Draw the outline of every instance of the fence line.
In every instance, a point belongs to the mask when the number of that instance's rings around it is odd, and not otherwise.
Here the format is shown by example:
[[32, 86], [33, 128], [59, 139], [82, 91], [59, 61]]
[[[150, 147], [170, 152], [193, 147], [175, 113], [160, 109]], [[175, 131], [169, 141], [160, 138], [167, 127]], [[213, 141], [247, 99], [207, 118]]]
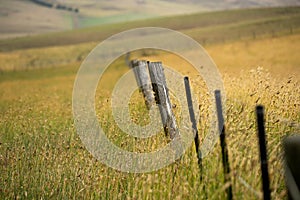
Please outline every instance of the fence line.
[[[152, 94], [151, 88], [154, 93], [154, 101], [152, 97], [152, 102], [156, 101], [156, 103], [159, 107], [162, 121], [165, 133], [170, 135], [170, 139], [174, 139], [177, 135], [180, 136], [175, 117], [173, 113], [163, 68], [161, 62], [132, 61], [127, 63], [133, 68], [136, 78], [136, 80], [141, 90], [144, 94], [145, 102], [147, 104], [147, 95], [141, 86], [153, 86], [151, 87], [147, 87], [147, 93]], [[262, 185], [262, 193], [257, 191], [240, 176], [236, 175], [238, 181], [259, 198], [263, 196], [264, 200], [268, 200], [271, 199], [271, 194], [268, 167], [266, 140], [265, 136], [264, 107], [262, 106], [256, 106], [256, 119], [257, 127], [261, 169]], [[215, 90], [215, 96], [217, 113], [221, 147], [222, 153], [222, 161], [224, 172], [224, 190], [226, 190], [227, 195], [227, 199], [231, 200], [233, 197], [231, 175], [226, 141], [225, 126], [222, 108], [221, 94], [219, 90]], [[202, 183], [202, 160], [201, 153], [199, 150], [199, 138], [197, 124], [193, 107], [190, 87], [189, 78], [184, 76], [185, 89], [192, 128], [195, 134], [194, 135], [194, 139], [200, 172], [200, 180]], [[291, 170], [294, 166], [298, 167], [298, 161], [289, 161], [289, 164], [293, 167], [287, 166], [285, 176], [288, 181], [287, 184], [289, 190], [289, 196], [292, 199], [299, 199], [300, 193], [297, 189], [297, 185], [300, 180], [300, 175]], [[292, 153], [289, 148], [285, 148], [286, 154]], [[147, 67], [148, 65], [149, 77], [147, 74]], [[299, 146], [300, 142], [300, 138], [297, 145]], [[150, 75], [151, 85], [149, 80]], [[300, 148], [298, 148], [300, 154]], [[205, 191], [205, 185], [204, 188], [204, 193]], [[127, 58], [128, 61], [129, 56]]]

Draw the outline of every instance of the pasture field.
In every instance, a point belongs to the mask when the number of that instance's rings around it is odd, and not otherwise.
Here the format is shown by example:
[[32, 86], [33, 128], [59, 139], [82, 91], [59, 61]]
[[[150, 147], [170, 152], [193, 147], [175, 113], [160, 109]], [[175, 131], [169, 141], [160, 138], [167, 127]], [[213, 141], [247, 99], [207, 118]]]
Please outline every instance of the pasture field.
[[[114, 170], [97, 161], [85, 148], [75, 130], [72, 113], [72, 91], [76, 73], [82, 61], [97, 43], [87, 40], [81, 43], [77, 40], [67, 45], [51, 46], [49, 41], [54, 40], [60, 41], [60, 34], [51, 37], [39, 46], [38, 39], [47, 36], [40, 36], [1, 43], [1, 49], [10, 44], [12, 49], [0, 52], [0, 175], [0, 199], [7, 199], [207, 199], [226, 199], [225, 191], [229, 183], [224, 184], [220, 147], [218, 142], [214, 149], [203, 161], [203, 181], [200, 183], [200, 174], [193, 144], [187, 151], [182, 158], [173, 164], [155, 172], [139, 174], [125, 173]], [[300, 49], [300, 34], [296, 32], [290, 33], [289, 29], [283, 28], [280, 35], [267, 34], [257, 38], [235, 38], [230, 42], [206, 43], [206, 49], [218, 66], [223, 78], [226, 91], [226, 128], [234, 199], [262, 199], [258, 147], [256, 131], [255, 106], [262, 103], [266, 108], [266, 129], [268, 142], [269, 166], [272, 195], [273, 199], [282, 199], [287, 196], [284, 181], [282, 139], [288, 135], [300, 133], [300, 104], [299, 69], [300, 61], [297, 55]], [[119, 147], [137, 152], [148, 152], [165, 145], [167, 141], [162, 132], [149, 139], [135, 139], [122, 132], [117, 126], [112, 117], [110, 103], [112, 89], [119, 78], [129, 70], [123, 56], [112, 63], [100, 81], [97, 89], [95, 106], [99, 122], [110, 140]], [[131, 56], [153, 60], [159, 60], [190, 78], [194, 90], [199, 100], [200, 107], [195, 109], [201, 113], [198, 126], [201, 141], [207, 133], [210, 104], [205, 86], [201, 77], [195, 73], [187, 62], [174, 55], [163, 52], [150, 53], [136, 52]], [[129, 102], [132, 120], [140, 125], [148, 122], [147, 111], [140, 93], [136, 91]], [[30, 48], [23, 41], [36, 41]], [[181, 112], [179, 106], [173, 109], [176, 114]], [[193, 27], [195, 32], [189, 30], [191, 35], [197, 33], [197, 27]], [[102, 32], [112, 33], [112, 29], [106, 29]]]
[[89, 26], [130, 21], [158, 17], [199, 12], [205, 10], [210, 10], [209, 8], [205, 9], [199, 4], [188, 3], [161, 0], [149, 1], [140, 4], [139, 1], [133, 0], [121, 1], [123, 0], [103, 1], [86, 0], [84, 1], [77, 0], [65, 1], [49, 0], [49, 2], [79, 9], [79, 13], [70, 12], [53, 8], [50, 8], [37, 4], [30, 0], [12, 0], [8, 1], [0, 1], [0, 22], [3, 27], [0, 31], [0, 38], [11, 38], [29, 35], [33, 35], [50, 32], [70, 30], [77, 28], [89, 27]]
[[109, 24], [70, 31], [55, 33], [50, 33], [41, 35], [10, 39], [0, 40], [0, 51], [9, 51], [23, 49], [62, 45], [71, 45], [89, 42], [99, 42], [114, 34], [133, 28], [146, 27], [163, 27], [183, 32], [192, 37], [203, 44], [221, 43], [252, 38], [255, 32], [255, 38], [277, 36], [299, 32], [300, 22], [300, 7], [285, 7], [283, 8], [269, 8], [233, 10], [192, 14], [188, 15], [166, 17], [122, 23]]
[[170, 16], [182, 14], [189, 14], [198, 12], [230, 9], [234, 8], [261, 7], [293, 6], [300, 5], [296, 0], [287, 0], [283, 2], [276, 2], [268, 0], [245, 0], [242, 2], [224, 1], [216, 0], [210, 1], [178, 0], [180, 1], [153, 0], [149, 1], [145, 0], [113, 0], [109, 1], [81, 0], [45, 0], [55, 4], [59, 4], [79, 9], [79, 13], [75, 13], [42, 6], [38, 4], [34, 3], [30, 0], [10, 0], [0, 2], [0, 23], [3, 27], [0, 31], [0, 38], [11, 38], [29, 35], [33, 35], [58, 31], [70, 30], [80, 28], [111, 23], [117, 23], [166, 16]]
[[18, 37], [22, 36], [45, 33], [61, 31], [70, 30], [72, 27], [72, 21], [68, 20], [69, 13], [43, 7], [35, 4], [28, 0], [12, 0], [8, 1], [0, 1], [0, 22], [1, 26], [0, 33], [0, 37], [1, 39]]

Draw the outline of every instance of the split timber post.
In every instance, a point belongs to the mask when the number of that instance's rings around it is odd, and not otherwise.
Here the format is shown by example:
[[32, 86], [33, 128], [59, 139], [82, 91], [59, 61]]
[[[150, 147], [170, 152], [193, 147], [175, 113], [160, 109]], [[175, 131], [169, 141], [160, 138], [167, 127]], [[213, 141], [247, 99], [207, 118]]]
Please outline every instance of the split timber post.
[[148, 62], [148, 67], [153, 89], [155, 96], [156, 103], [158, 104], [164, 129], [166, 136], [168, 133], [171, 139], [172, 139], [179, 135], [179, 132], [177, 127], [176, 120], [172, 111], [172, 107], [170, 102], [169, 93], [167, 86], [163, 67], [161, 62]]
[[130, 65], [133, 69], [135, 75], [136, 81], [138, 85], [139, 89], [143, 94], [145, 102], [146, 105], [149, 110], [151, 107], [155, 102], [153, 94], [152, 89], [150, 78], [148, 74], [147, 63], [147, 61], [144, 61], [134, 60], [132, 61], [131, 61]]

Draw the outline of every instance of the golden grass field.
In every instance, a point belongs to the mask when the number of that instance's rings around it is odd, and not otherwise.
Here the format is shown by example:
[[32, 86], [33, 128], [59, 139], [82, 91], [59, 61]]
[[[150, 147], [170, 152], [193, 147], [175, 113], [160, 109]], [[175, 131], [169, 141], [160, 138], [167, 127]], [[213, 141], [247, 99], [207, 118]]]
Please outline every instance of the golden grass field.
[[[203, 181], [201, 182], [194, 146], [190, 147], [181, 159], [169, 166], [154, 172], [137, 174], [120, 172], [110, 168], [95, 159], [85, 148], [75, 130], [72, 112], [72, 92], [77, 70], [82, 62], [97, 43], [88, 41], [78, 44], [54, 46], [48, 45], [34, 48], [18, 49], [0, 52], [0, 199], [208, 199], [226, 199], [225, 191], [229, 184], [223, 182], [223, 172], [220, 145], [218, 141], [213, 151], [203, 160]], [[206, 44], [205, 48], [218, 67], [222, 76], [226, 92], [226, 129], [234, 199], [262, 199], [261, 180], [255, 112], [255, 106], [260, 104], [265, 105], [270, 177], [271, 183], [272, 199], [284, 199], [287, 195], [284, 180], [282, 139], [289, 135], [300, 134], [300, 73], [298, 52], [300, 51], [300, 34], [296, 30], [292, 33], [288, 31], [278, 35], [268, 35], [254, 39], [250, 37], [228, 41]], [[113, 62], [100, 81], [101, 87], [97, 88], [95, 108], [99, 122], [107, 135], [117, 146], [137, 152], [146, 152], [166, 144], [167, 140], [162, 132], [149, 139], [138, 139], [128, 136], [119, 129], [113, 119], [110, 106], [111, 94], [114, 85], [123, 74], [129, 71], [123, 56]], [[133, 57], [155, 61], [159, 60], [183, 74], [189, 76], [200, 105], [196, 110], [201, 114], [198, 125], [201, 142], [207, 133], [210, 103], [205, 86], [201, 77], [197, 75], [188, 63], [179, 57], [165, 52], [151, 54], [136, 52]], [[146, 124], [149, 119], [141, 94], [136, 91], [129, 102], [132, 120], [139, 124]], [[181, 108], [177, 106], [174, 110], [175, 114], [180, 113]], [[172, 96], [173, 104], [176, 100]]]
[[[77, 69], [81, 62], [80, 55], [86, 55], [95, 45], [94, 42], [77, 46], [50, 47], [1, 53], [1, 74], [0, 93], [1, 97], [0, 110], [0, 159], [1, 165], [0, 194], [1, 198], [54, 198], [139, 199], [202, 199], [208, 197], [212, 199], [223, 199], [225, 190], [228, 184], [223, 184], [221, 157], [219, 144], [216, 145], [214, 151], [204, 159], [204, 180], [200, 184], [196, 157], [193, 146], [177, 163], [155, 172], [143, 174], [122, 173], [109, 168], [94, 159], [84, 147], [75, 131], [72, 116], [72, 89]], [[273, 38], [239, 41], [231, 43], [211, 45], [206, 48], [217, 64], [223, 77], [227, 96], [227, 139], [229, 147], [229, 157], [232, 170], [233, 191], [235, 199], [260, 199], [262, 195], [261, 191], [260, 170], [254, 111], [256, 104], [263, 104], [266, 108], [266, 120], [272, 196], [275, 199], [281, 199], [286, 196], [282, 158], [281, 140], [288, 135], [299, 133], [299, 60], [296, 52], [299, 52], [299, 34]], [[112, 80], [97, 95], [97, 111], [100, 122], [114, 142], [124, 148], [134, 142], [130, 137], [123, 137], [109, 113], [109, 94], [115, 80], [128, 70], [123, 57], [113, 63], [102, 81]], [[189, 72], [183, 70], [184, 75], [190, 75], [193, 88], [202, 100], [200, 113], [203, 119], [199, 124], [199, 132], [202, 139], [208, 124], [205, 116], [207, 97], [202, 93], [201, 80]], [[141, 95], [136, 93], [132, 103], [132, 116], [142, 123], [141, 113], [146, 112]], [[134, 144], [133, 150], [144, 151], [156, 145], [164, 144], [164, 137], [157, 136], [150, 142], [146, 140]], [[160, 54], [148, 57], [148, 59], [167, 61], [169, 66], [178, 67], [186, 62], [169, 54]], [[56, 61], [49, 62], [48, 57], [55, 57]], [[20, 70], [28, 67], [33, 69]], [[35, 58], [36, 64], [31, 64]]]

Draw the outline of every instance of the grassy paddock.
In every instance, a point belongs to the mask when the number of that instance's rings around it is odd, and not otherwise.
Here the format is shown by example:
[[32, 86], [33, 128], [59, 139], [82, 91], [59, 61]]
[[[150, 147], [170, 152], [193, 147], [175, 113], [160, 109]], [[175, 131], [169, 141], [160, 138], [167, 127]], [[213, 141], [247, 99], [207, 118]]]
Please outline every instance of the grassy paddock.
[[[104, 199], [206, 199], [225, 199], [224, 193], [228, 184], [223, 184], [221, 158], [219, 143], [204, 161], [203, 182], [198, 181], [200, 177], [193, 145], [189, 148], [185, 155], [176, 163], [155, 172], [142, 174], [121, 173], [105, 166], [93, 158], [84, 147], [75, 131], [72, 116], [72, 92], [75, 75], [80, 63], [77, 59], [78, 55], [85, 54], [96, 44], [88, 43], [77, 48], [72, 46], [35, 49], [2, 53], [1, 56], [16, 56], [13, 62], [1, 58], [1, 66], [6, 66], [8, 61], [17, 71], [2, 71], [0, 85], [0, 164], [0, 199], [24, 198], [45, 199], [51, 198], [58, 199], [66, 198], [75, 199], [81, 198]], [[255, 122], [255, 105], [262, 104], [266, 106], [266, 121], [272, 195], [273, 199], [283, 199], [286, 195], [283, 173], [281, 140], [287, 135], [299, 133], [300, 111], [299, 98], [299, 61], [292, 52], [298, 52], [299, 34], [274, 38], [267, 38], [253, 41], [247, 40], [227, 44], [210, 45], [207, 49], [221, 69], [227, 95], [226, 105], [228, 142], [230, 163], [232, 168], [233, 192], [236, 199], [254, 199], [261, 198], [260, 167]], [[110, 112], [110, 94], [114, 84], [120, 76], [128, 70], [123, 57], [113, 63], [99, 84], [107, 83], [104, 87], [98, 88], [96, 96], [96, 108], [99, 121], [110, 139], [117, 145], [123, 148], [138, 152], [145, 152], [163, 145], [167, 142], [162, 132], [152, 139], [136, 140], [121, 132], [115, 123]], [[168, 65], [191, 77], [193, 89], [201, 100], [199, 129], [201, 139], [207, 134], [209, 101], [201, 77], [195, 75], [186, 62], [173, 55], [162, 53], [147, 56], [146, 59], [169, 61]], [[136, 123], [144, 123], [149, 119], [140, 93], [135, 93], [130, 102], [131, 116]], [[31, 60], [28, 55], [37, 55], [37, 70], [17, 70], [17, 66], [30, 66]], [[53, 55], [54, 61], [45, 60], [49, 54]], [[291, 68], [290, 73], [283, 73], [286, 68]], [[180, 112], [180, 108], [174, 108], [174, 112]], [[59, 65], [61, 59], [68, 61]], [[250, 186], [243, 185], [243, 180], [247, 182]], [[265, 54], [260, 52], [264, 46]], [[258, 67], [261, 63], [264, 68]]]

